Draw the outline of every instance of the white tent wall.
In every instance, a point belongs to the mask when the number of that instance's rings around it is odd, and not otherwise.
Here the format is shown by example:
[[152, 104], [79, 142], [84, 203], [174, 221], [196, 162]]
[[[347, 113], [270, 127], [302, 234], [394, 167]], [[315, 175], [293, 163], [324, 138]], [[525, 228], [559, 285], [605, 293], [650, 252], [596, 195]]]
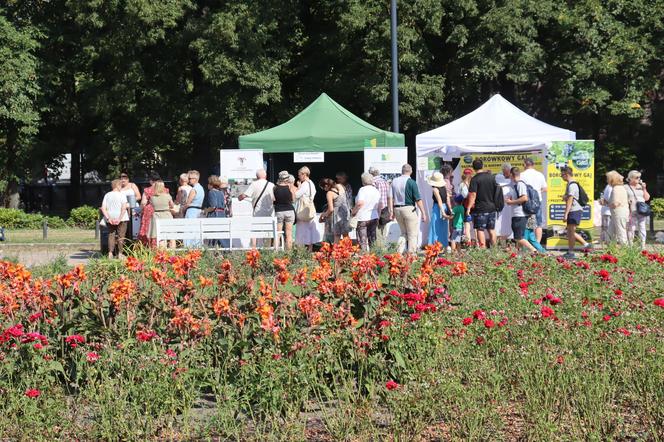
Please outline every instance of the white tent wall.
[[[469, 153], [481, 153], [486, 154], [531, 151], [546, 151], [553, 141], [576, 140], [575, 132], [553, 126], [540, 121], [524, 112], [505, 99], [498, 93], [474, 111], [448, 124], [416, 136], [417, 167], [416, 178], [425, 208], [429, 214], [432, 206], [432, 190], [425, 180], [430, 171], [424, 166], [427, 162], [423, 158], [440, 157], [447, 162]], [[422, 244], [427, 243], [429, 225], [422, 223]], [[461, 178], [455, 173], [455, 189]]]

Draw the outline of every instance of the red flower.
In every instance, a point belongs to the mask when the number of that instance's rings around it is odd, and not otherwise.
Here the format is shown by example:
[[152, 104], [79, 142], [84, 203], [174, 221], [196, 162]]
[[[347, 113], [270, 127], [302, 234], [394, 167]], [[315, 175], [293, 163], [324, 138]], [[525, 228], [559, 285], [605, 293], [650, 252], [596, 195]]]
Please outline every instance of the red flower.
[[493, 320], [489, 319], [487, 319], [484, 323], [485, 327], [490, 329], [491, 328], [495, 327], [495, 322]]
[[614, 264], [618, 262], [618, 259], [615, 257], [609, 254], [605, 254], [600, 256], [601, 261], [606, 262], [608, 262]]
[[542, 317], [546, 318], [555, 316], [555, 314], [554, 310], [547, 306], [542, 306], [540, 311], [542, 316]]
[[476, 344], [478, 345], [482, 345], [485, 341], [485, 340], [482, 336], [478, 336], [476, 339]]
[[83, 336], [79, 335], [72, 335], [65, 338], [65, 342], [71, 346], [71, 348], [76, 348], [79, 344], [83, 344], [85, 343], [85, 339]]
[[86, 358], [87, 362], [92, 363], [94, 363], [98, 361], [99, 359], [99, 355], [95, 352], [89, 352], [86, 354]]
[[37, 389], [27, 389], [25, 392], [25, 396], [26, 396], [30, 398], [36, 398], [40, 396], [41, 395], [41, 391]]
[[396, 389], [399, 388], [399, 384], [392, 380], [390, 380], [385, 385], [387, 390], [391, 391]]
[[631, 332], [625, 328], [619, 328], [616, 330], [620, 333], [621, 333], [626, 336], [630, 336], [631, 334]]
[[167, 356], [174, 359], [177, 358], [177, 354], [174, 350], [170, 349], [167, 349], [165, 352], [166, 356]]
[[390, 326], [391, 325], [390, 321], [386, 320], [381, 320], [379, 324], [379, 328], [385, 328]]
[[410, 316], [410, 320], [414, 322], [420, 319], [421, 318], [421, 314], [419, 313], [412, 313]]
[[611, 321], [612, 316], [610, 315], [606, 315], [603, 317], [603, 321], [608, 322], [610, 319]]
[[157, 337], [157, 336], [156, 332], [152, 331], [147, 331], [141, 330], [136, 333], [136, 336], [139, 341], [144, 342], [148, 342], [152, 340]]
[[463, 325], [466, 326], [467, 326], [473, 323], [473, 318], [471, 317], [467, 317], [463, 319]]
[[559, 355], [556, 360], [557, 363], [559, 364], [563, 364], [564, 362], [564, 357], [561, 355]]
[[482, 310], [479, 309], [473, 312], [473, 317], [477, 320], [481, 320], [485, 319], [486, 315], [486, 313]]
[[664, 308], [664, 298], [657, 298], [659, 299], [655, 299], [653, 303], [656, 307], [657, 306]]

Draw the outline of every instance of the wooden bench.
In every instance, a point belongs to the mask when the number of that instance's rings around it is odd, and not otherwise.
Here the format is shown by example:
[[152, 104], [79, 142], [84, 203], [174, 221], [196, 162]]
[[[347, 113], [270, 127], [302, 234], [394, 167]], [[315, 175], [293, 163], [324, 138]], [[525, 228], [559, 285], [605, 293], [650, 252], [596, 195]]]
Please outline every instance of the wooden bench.
[[283, 241], [279, 241], [283, 232], [277, 232], [277, 223], [275, 217], [233, 217], [229, 218], [197, 218], [155, 219], [155, 224], [157, 245], [162, 241], [176, 240], [184, 242], [186, 248], [202, 248], [209, 247], [208, 242], [212, 240], [223, 240], [229, 247], [222, 247], [219, 243], [210, 247], [240, 250], [251, 248], [234, 245], [234, 241], [247, 242], [253, 239], [270, 239], [273, 243], [272, 247], [276, 250], [283, 246]]

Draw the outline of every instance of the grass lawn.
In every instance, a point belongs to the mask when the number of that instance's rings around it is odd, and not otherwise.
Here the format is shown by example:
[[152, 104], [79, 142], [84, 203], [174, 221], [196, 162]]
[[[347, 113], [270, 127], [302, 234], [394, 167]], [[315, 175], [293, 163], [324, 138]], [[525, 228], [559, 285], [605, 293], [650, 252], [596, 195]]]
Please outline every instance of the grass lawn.
[[49, 229], [47, 239], [43, 239], [43, 233], [41, 229], [29, 230], [5, 230], [5, 244], [25, 244], [32, 243], [36, 244], [73, 243], [92, 243], [100, 241], [95, 238], [95, 231], [73, 228], [66, 229]]

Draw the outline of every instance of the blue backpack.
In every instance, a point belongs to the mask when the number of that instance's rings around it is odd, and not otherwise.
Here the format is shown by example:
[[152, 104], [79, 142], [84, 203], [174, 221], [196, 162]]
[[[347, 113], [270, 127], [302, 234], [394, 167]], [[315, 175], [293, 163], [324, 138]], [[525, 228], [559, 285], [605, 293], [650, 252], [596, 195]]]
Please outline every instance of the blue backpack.
[[[522, 205], [523, 210], [526, 215], [535, 215], [540, 211], [541, 207], [541, 201], [538, 192], [530, 185], [522, 181], [518, 181], [526, 185], [527, 193], [528, 200], [524, 203]], [[519, 195], [517, 184], [515, 185], [515, 189], [518, 198], [523, 195]]]

